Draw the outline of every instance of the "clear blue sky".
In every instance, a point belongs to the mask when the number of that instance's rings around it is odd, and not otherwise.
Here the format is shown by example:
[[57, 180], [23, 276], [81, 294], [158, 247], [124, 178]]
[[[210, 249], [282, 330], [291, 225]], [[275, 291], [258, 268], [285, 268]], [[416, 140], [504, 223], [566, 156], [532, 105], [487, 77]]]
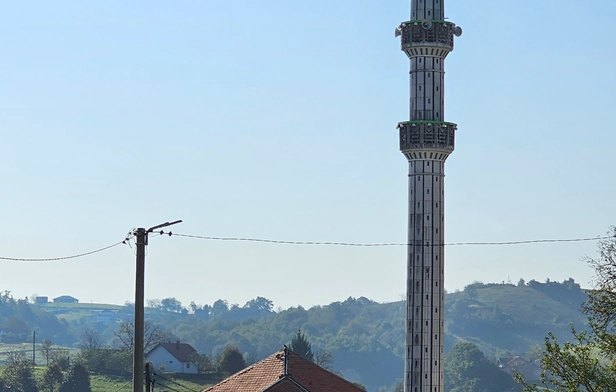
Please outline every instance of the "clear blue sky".
[[[393, 29], [409, 16], [410, 1], [238, 1], [100, 1], [8, 2], [0, 5], [0, 175], [2, 179], [2, 224], [0, 228], [0, 257], [54, 257], [92, 250], [121, 240], [129, 229], [183, 218], [174, 231], [190, 234], [318, 241], [405, 242], [407, 218], [407, 162], [398, 149], [396, 123], [408, 119], [408, 63]], [[579, 1], [567, 0], [447, 0], [447, 16], [465, 30], [446, 62], [446, 120], [459, 123], [456, 150], [446, 163], [446, 242], [588, 237], [604, 234], [616, 216], [613, 160], [616, 44], [612, 27], [616, 3], [606, 0]], [[154, 237], [148, 248], [146, 298], [176, 297], [183, 302], [211, 303], [220, 297], [241, 305], [258, 295], [272, 299], [276, 306], [310, 306], [362, 295], [380, 301], [397, 301], [405, 290], [405, 248], [345, 248], [209, 242], [176, 237]], [[10, 289], [16, 296], [69, 294], [85, 301], [121, 303], [134, 297], [134, 253], [129, 247], [118, 247], [99, 254], [69, 261], [45, 263], [0, 262], [0, 289]], [[492, 282], [573, 278], [587, 287], [593, 273], [578, 259], [595, 253], [595, 243], [450, 248], [446, 249], [446, 289], [459, 289], [474, 281]]]

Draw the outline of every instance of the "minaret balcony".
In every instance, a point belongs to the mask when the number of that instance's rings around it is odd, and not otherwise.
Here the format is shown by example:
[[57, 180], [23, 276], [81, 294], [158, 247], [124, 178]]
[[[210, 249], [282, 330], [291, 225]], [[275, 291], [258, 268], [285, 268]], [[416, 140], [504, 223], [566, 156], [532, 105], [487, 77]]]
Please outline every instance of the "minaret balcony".
[[432, 56], [444, 58], [453, 50], [454, 44], [454, 35], [456, 35], [456, 24], [444, 21], [424, 21], [416, 20], [402, 23], [396, 30], [396, 35], [401, 35], [401, 49], [406, 53], [409, 58], [420, 56]]
[[[426, 158], [445, 159], [454, 150], [455, 134], [457, 128], [457, 124], [446, 122], [411, 120], [413, 121], [402, 122], [397, 125], [400, 132], [400, 150], [410, 159], [419, 159]], [[426, 152], [434, 152], [429, 156], [425, 155]], [[419, 154], [412, 154], [419, 151]]]

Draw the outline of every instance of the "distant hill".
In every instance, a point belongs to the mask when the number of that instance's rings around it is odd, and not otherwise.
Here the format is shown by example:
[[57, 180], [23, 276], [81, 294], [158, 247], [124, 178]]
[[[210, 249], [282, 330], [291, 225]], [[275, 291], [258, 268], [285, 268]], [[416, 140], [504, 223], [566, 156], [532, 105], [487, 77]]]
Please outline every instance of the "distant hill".
[[[535, 281], [515, 286], [510, 284], [485, 284], [478, 283], [467, 286], [464, 291], [446, 295], [446, 328], [449, 342], [460, 340], [471, 341], [479, 345], [486, 354], [494, 356], [508, 350], [511, 354], [524, 354], [533, 344], [541, 344], [549, 331], [564, 337], [570, 336], [571, 324], [582, 329], [586, 324], [586, 317], [581, 311], [581, 306], [587, 297], [583, 290], [571, 278], [563, 283], [553, 282], [540, 283]], [[452, 348], [451, 343], [446, 349]]]
[[[197, 305], [193, 303], [187, 308], [174, 298], [149, 301], [145, 316], [169, 332], [173, 338], [192, 344], [202, 354], [217, 355], [229, 344], [237, 345], [249, 359], [259, 360], [289, 344], [299, 327], [313, 344], [313, 351], [326, 350], [333, 354], [333, 370], [341, 373], [349, 380], [363, 382], [370, 390], [393, 385], [403, 372], [405, 302], [379, 304], [364, 297], [354, 298], [308, 309], [297, 306], [274, 313], [272, 301], [258, 297], [241, 307], [219, 300], [211, 305]], [[520, 282], [516, 285], [474, 283], [465, 287], [463, 291], [445, 294], [446, 326], [446, 352], [458, 341], [469, 341], [478, 345], [489, 358], [525, 354], [535, 345], [541, 345], [549, 331], [563, 338], [570, 336], [570, 324], [582, 329], [586, 322], [580, 308], [587, 296], [577, 283], [570, 279], [563, 282]], [[119, 320], [131, 320], [133, 307], [98, 304], [60, 304], [28, 305], [22, 300], [9, 300], [5, 297], [4, 302], [0, 302], [0, 330], [5, 322], [24, 333], [37, 327], [37, 337], [42, 340], [49, 337], [61, 344], [76, 346], [85, 328], [96, 328], [109, 344]], [[20, 340], [17, 334], [11, 334], [10, 338]], [[23, 317], [24, 324], [15, 321]]]

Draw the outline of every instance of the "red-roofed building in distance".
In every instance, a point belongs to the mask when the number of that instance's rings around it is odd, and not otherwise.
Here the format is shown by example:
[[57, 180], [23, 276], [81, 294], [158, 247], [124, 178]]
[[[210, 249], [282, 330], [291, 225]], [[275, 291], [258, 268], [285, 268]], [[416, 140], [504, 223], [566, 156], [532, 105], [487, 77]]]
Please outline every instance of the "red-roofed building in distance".
[[286, 348], [262, 360], [229, 377], [221, 382], [203, 391], [204, 392], [364, 392], [364, 390], [356, 385], [300, 356]]

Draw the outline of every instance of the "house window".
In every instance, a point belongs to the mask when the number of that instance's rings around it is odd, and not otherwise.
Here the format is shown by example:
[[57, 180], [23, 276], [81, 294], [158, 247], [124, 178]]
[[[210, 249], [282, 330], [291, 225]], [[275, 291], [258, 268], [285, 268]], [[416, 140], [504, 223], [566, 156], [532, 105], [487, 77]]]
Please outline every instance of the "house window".
[[190, 363], [187, 363], [186, 366], [186, 368], [190, 368]]

